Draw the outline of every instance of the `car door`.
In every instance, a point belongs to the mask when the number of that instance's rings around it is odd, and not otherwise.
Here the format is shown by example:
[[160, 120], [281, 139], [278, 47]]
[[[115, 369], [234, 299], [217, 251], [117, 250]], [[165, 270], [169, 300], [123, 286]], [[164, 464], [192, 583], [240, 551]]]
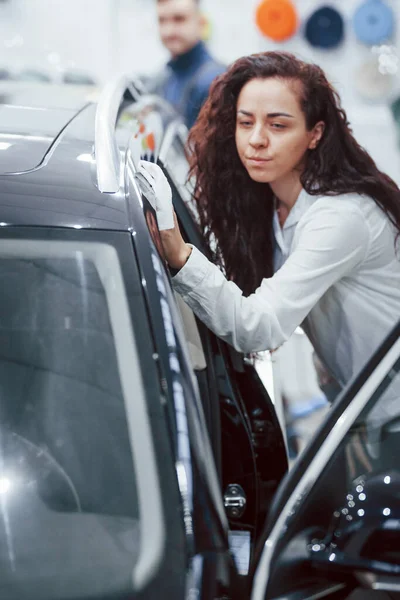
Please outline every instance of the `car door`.
[[[278, 485], [287, 471], [287, 458], [283, 436], [272, 401], [258, 375], [252, 360], [242, 355], [220, 340], [196, 318], [196, 322], [207, 358], [208, 369], [202, 372], [195, 371], [208, 417], [209, 429], [220, 471], [226, 509], [231, 529], [235, 531], [248, 531], [255, 545], [262, 530], [268, 509]], [[159, 155], [159, 163], [169, 180], [172, 189], [174, 206], [183, 236], [209, 256], [209, 250], [205, 247], [196, 222], [196, 211], [192, 201], [191, 186], [188, 180], [188, 164], [185, 153], [185, 134], [179, 122], [171, 122], [166, 131]]]
[[359, 375], [353, 379], [333, 406], [325, 421], [277, 494], [269, 519], [253, 582], [251, 600], [302, 600], [318, 598], [361, 600], [389, 600], [400, 598], [400, 321]]

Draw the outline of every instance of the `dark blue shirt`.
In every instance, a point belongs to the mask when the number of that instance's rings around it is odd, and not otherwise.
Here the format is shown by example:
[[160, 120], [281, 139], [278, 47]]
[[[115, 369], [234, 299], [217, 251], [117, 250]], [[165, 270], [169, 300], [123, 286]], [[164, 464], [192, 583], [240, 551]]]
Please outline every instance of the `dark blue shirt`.
[[163, 83], [162, 95], [169, 102], [184, 116], [186, 123], [189, 128], [193, 125], [196, 120], [201, 107], [208, 96], [210, 86], [215, 77], [224, 72], [225, 67], [212, 58], [205, 46], [203, 42], [200, 42], [187, 53], [171, 60], [167, 65], [168, 73], [166, 80]]

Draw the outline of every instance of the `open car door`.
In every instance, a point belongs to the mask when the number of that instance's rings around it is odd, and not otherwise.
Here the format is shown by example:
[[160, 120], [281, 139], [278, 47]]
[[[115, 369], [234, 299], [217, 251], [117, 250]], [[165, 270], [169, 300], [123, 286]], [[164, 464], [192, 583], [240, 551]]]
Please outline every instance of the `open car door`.
[[350, 383], [332, 407], [324, 422], [280, 489], [273, 505], [263, 543], [260, 549], [252, 585], [251, 600], [308, 600], [320, 598], [347, 600], [391, 600], [400, 598], [400, 321], [359, 375]]

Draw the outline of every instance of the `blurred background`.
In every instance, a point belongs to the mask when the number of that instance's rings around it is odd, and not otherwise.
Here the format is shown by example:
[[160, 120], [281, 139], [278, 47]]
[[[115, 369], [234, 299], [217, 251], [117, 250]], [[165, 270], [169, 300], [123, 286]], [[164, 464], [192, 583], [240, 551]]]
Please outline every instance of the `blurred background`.
[[[398, 33], [400, 22], [400, 0], [384, 0], [393, 12], [392, 34], [384, 43], [376, 45], [360, 42], [355, 30], [354, 19], [356, 11], [364, 3], [359, 0], [292, 0], [297, 16], [297, 24], [284, 40], [276, 41], [262, 32], [256, 22], [256, 14], [261, 0], [203, 0], [201, 6], [210, 24], [205, 33], [210, 51], [226, 65], [241, 55], [270, 49], [283, 48], [296, 53], [305, 59], [317, 62], [326, 72], [340, 93], [356, 136], [388, 174], [400, 184], [398, 144], [399, 136], [391, 107], [400, 95], [400, 78], [398, 70]], [[0, 76], [78, 81], [100, 85], [119, 72], [150, 74], [157, 71], [169, 58], [159, 39], [157, 25], [155, 0], [29, 0], [0, 0], [0, 35], [1, 43]], [[334, 47], [323, 48], [312, 45], [306, 36], [307, 22], [319, 8], [327, 6], [334, 8], [343, 19], [343, 38]]]
[[[399, 56], [400, 0], [219, 0], [202, 0], [201, 4], [207, 23], [204, 29], [204, 39], [213, 56], [226, 65], [242, 55], [273, 49], [284, 49], [295, 53], [305, 60], [319, 64], [338, 91], [357, 140], [367, 149], [378, 165], [400, 185], [400, 69]], [[155, 0], [0, 0], [0, 81], [18, 80], [81, 84], [98, 91], [108, 79], [120, 73], [149, 76], [158, 72], [170, 57], [159, 39]], [[327, 409], [327, 398], [333, 400], [338, 390], [315, 362], [312, 348], [302, 330], [298, 329], [290, 341], [272, 356], [267, 355], [259, 362], [260, 372], [277, 403], [278, 412], [288, 433], [288, 446], [293, 457], [300, 451]]]

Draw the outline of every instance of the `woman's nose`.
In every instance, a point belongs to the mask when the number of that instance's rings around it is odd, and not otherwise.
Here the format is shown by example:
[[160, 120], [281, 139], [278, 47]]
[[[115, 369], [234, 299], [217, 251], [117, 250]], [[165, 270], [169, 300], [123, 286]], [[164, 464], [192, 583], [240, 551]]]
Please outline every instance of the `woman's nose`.
[[251, 137], [250, 138], [250, 144], [255, 147], [266, 147], [268, 144], [268, 137], [264, 131], [260, 128], [256, 128], [252, 133]]

